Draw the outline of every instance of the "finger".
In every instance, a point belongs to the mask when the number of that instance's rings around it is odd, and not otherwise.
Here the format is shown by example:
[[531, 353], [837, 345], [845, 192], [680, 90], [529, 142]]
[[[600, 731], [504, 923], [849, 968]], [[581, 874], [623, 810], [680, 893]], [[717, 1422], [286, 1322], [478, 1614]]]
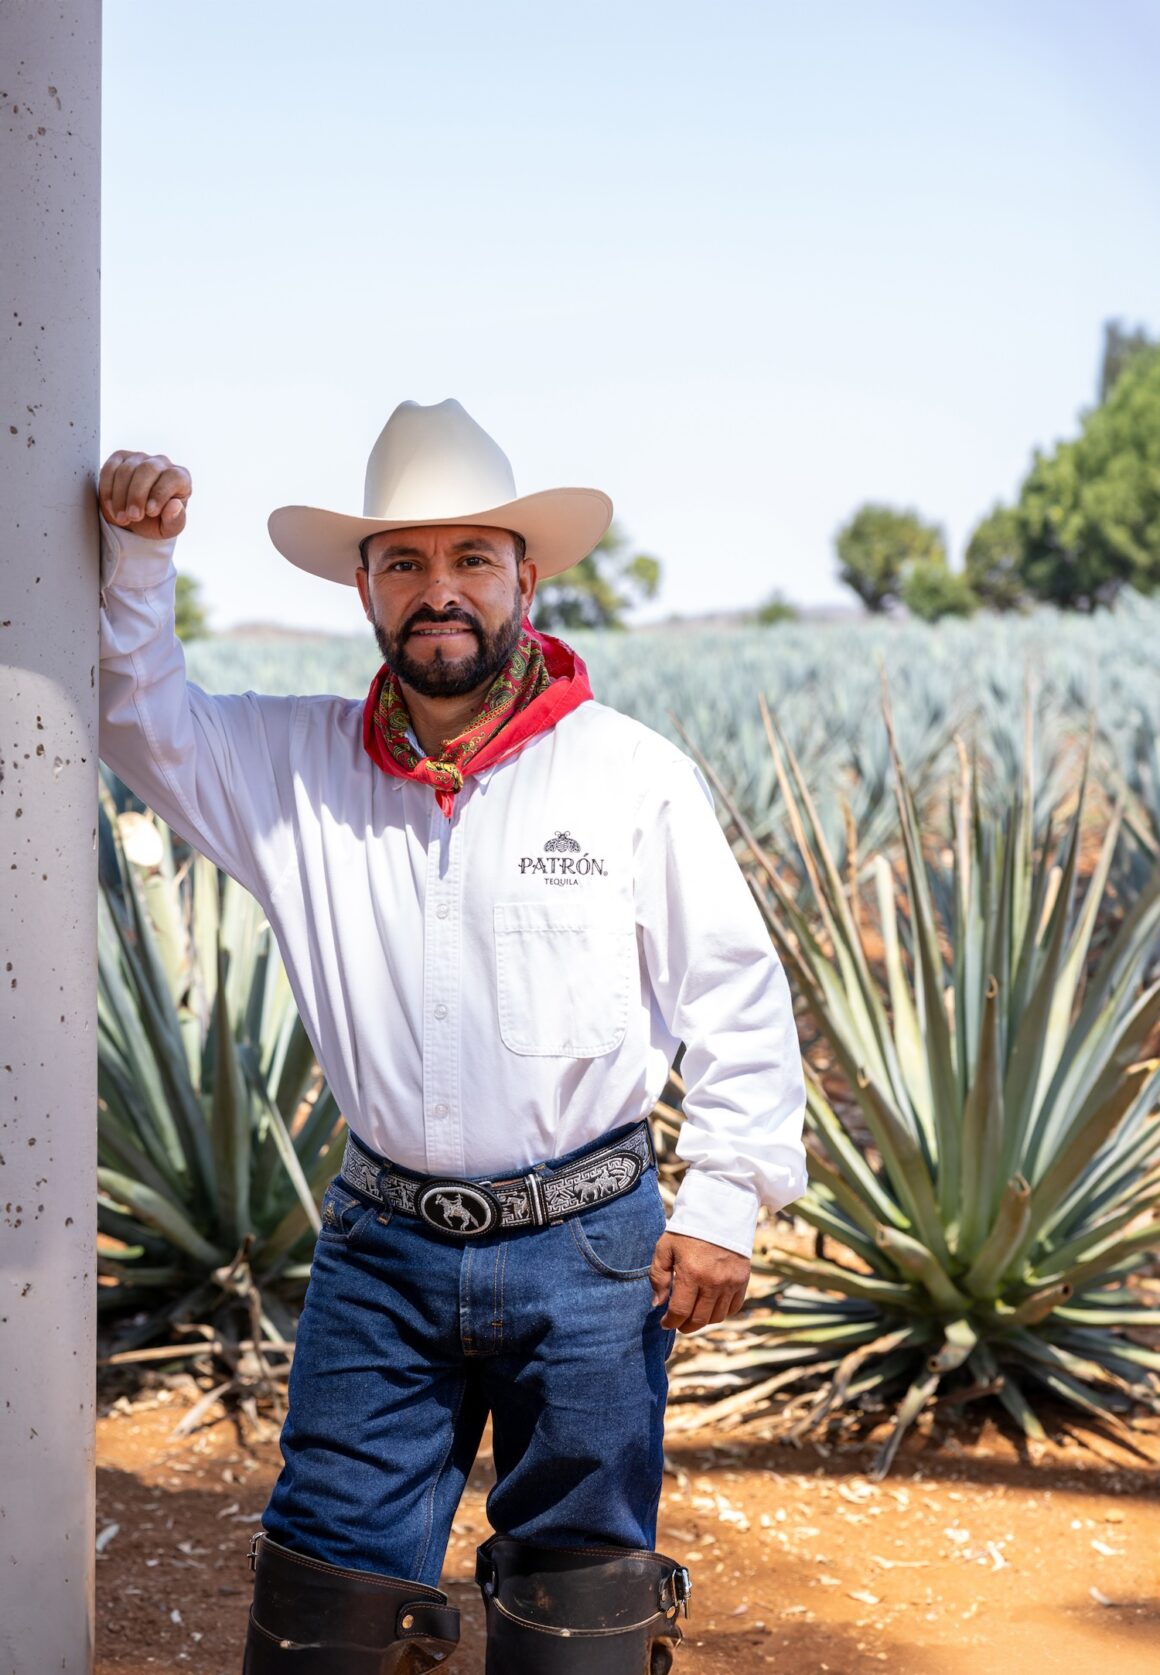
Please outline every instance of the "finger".
[[146, 456], [140, 453], [127, 453], [122, 455], [120, 462], [114, 470], [110, 492], [110, 511], [113, 520], [121, 524], [128, 523], [128, 492], [135, 472]]
[[714, 1309], [714, 1324], [730, 1318], [738, 1313], [744, 1303], [745, 1291], [740, 1291], [734, 1286], [726, 1286], [721, 1287]]
[[737, 1305], [735, 1293], [727, 1290], [720, 1291], [713, 1301], [707, 1324], [716, 1325], [730, 1317], [736, 1310]]
[[670, 1297], [675, 1256], [674, 1248], [667, 1235], [662, 1235], [656, 1247], [649, 1275], [652, 1288], [653, 1306], [658, 1307], [664, 1304]]
[[111, 511], [111, 493], [116, 470], [127, 456], [124, 450], [118, 450], [111, 454], [102, 465], [98, 480], [98, 497], [103, 511]]
[[661, 1323], [663, 1327], [683, 1331], [692, 1329], [687, 1325], [697, 1308], [699, 1293], [696, 1283], [683, 1278], [678, 1267], [675, 1275], [669, 1305]]
[[186, 508], [184, 500], [174, 496], [163, 505], [160, 515], [160, 528], [162, 536], [166, 538], [181, 533], [186, 522]]
[[713, 1323], [713, 1313], [717, 1294], [711, 1291], [700, 1291], [695, 1306], [680, 1330], [687, 1334], [699, 1331]]
[[137, 466], [130, 480], [126, 496], [126, 507], [131, 521], [138, 521], [145, 517], [147, 503], [159, 478], [171, 462], [164, 456], [145, 456]]
[[146, 492], [145, 514], [150, 517], [157, 516], [167, 501], [173, 498], [186, 502], [192, 493], [192, 486], [189, 472], [183, 467], [169, 465], [160, 472], [156, 479]]

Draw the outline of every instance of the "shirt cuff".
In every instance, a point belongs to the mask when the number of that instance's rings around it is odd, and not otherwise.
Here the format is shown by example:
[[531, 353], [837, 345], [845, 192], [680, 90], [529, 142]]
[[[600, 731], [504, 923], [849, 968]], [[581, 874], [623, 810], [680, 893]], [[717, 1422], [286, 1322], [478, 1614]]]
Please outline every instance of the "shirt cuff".
[[160, 584], [167, 575], [172, 563], [176, 537], [153, 540], [136, 535], [125, 529], [109, 524], [101, 514], [101, 557], [100, 580], [101, 601], [104, 606], [106, 590], [115, 582], [118, 588], [133, 591], [145, 591]]
[[697, 1238], [720, 1246], [748, 1258], [752, 1255], [759, 1205], [757, 1194], [751, 1188], [691, 1167], [686, 1173], [677, 1194], [674, 1210], [669, 1220], [667, 1231]]

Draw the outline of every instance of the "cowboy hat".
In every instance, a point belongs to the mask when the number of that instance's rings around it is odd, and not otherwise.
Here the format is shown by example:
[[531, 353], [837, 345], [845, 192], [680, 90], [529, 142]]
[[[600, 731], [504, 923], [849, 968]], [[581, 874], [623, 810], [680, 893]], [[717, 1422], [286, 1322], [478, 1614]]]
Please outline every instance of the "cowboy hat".
[[586, 488], [556, 488], [517, 498], [512, 468], [506, 455], [456, 400], [451, 399], [429, 406], [403, 401], [390, 416], [371, 453], [366, 475], [362, 517], [302, 506], [283, 506], [271, 514], [267, 524], [273, 544], [294, 565], [326, 579], [353, 586], [359, 543], [373, 532], [424, 525], [469, 524], [500, 528], [521, 534], [540, 579], [565, 571], [593, 550], [610, 525], [613, 504], [603, 492]]

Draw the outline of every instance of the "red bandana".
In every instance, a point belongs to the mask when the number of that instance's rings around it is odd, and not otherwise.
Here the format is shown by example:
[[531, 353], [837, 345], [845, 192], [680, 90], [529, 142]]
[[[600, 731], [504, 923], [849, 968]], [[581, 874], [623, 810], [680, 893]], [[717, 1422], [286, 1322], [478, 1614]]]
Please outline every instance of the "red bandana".
[[593, 696], [584, 663], [566, 644], [536, 631], [526, 619], [516, 649], [489, 689], [480, 711], [466, 731], [446, 742], [439, 757], [424, 757], [410, 740], [411, 721], [398, 680], [385, 664], [374, 678], [364, 707], [363, 740], [368, 756], [388, 774], [433, 785], [440, 810], [450, 819], [455, 797], [468, 774], [490, 766], [514, 754], [534, 736], [551, 728], [565, 715]]

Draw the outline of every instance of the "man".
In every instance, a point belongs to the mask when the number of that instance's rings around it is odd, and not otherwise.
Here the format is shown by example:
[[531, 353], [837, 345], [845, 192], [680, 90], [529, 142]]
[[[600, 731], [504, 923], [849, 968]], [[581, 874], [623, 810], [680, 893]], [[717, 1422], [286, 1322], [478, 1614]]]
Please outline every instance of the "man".
[[[804, 1187], [801, 1069], [786, 982], [692, 763], [659, 736], [593, 701], [580, 658], [527, 624], [538, 577], [559, 573], [591, 551], [609, 524], [612, 504], [594, 489], [558, 489], [518, 498], [507, 457], [456, 402], [397, 408], [370, 456], [362, 517], [288, 506], [270, 517], [273, 542], [296, 565], [357, 590], [385, 660], [366, 701], [208, 696], [187, 682], [173, 623], [172, 540], [184, 526], [190, 476], [162, 456], [114, 453], [98, 485], [107, 545], [102, 602], [102, 753], [112, 768], [186, 838], [255, 893], [276, 933], [304, 1022], [351, 1131], [341, 1172], [329, 1188], [291, 1375], [283, 1470], [264, 1518], [245, 1666], [250, 1675], [376, 1675], [433, 1668], [457, 1641], [457, 1615], [436, 1587], [453, 1516], [490, 1413], [497, 1480], [487, 1506], [496, 1535], [479, 1550], [491, 1675], [604, 1675], [669, 1669], [688, 1577], [654, 1549], [667, 1359], [675, 1334], [723, 1320], [742, 1306], [758, 1206], [789, 1203]], [[687, 1099], [679, 1151], [689, 1165], [667, 1232], [645, 1120], [682, 1040]]]

